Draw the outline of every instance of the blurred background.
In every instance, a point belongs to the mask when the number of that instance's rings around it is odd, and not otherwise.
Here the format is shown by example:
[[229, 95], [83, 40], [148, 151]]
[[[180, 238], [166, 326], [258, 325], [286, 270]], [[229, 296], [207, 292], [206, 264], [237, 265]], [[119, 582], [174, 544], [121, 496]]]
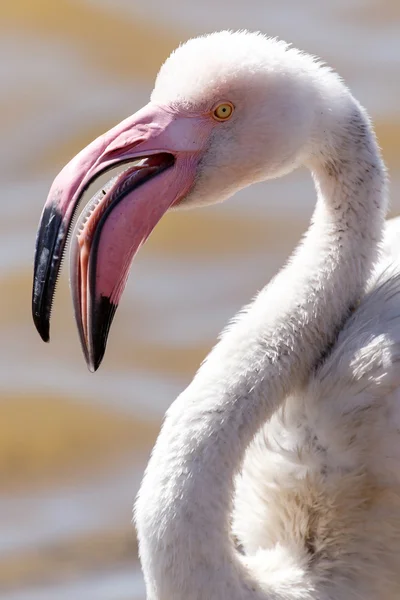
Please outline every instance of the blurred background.
[[173, 48], [192, 35], [224, 28], [260, 29], [320, 56], [340, 72], [372, 116], [392, 178], [392, 214], [400, 214], [400, 5], [398, 0], [203, 0], [199, 2], [184, 0], [15, 0], [2, 3], [0, 22], [0, 180], [2, 188], [0, 230], [0, 355], [0, 597], [5, 600], [135, 600], [144, 598], [134, 532], [130, 524], [132, 505], [148, 454], [158, 432], [163, 412], [189, 381], [227, 320], [263, 286], [285, 259], [307, 225], [315, 194], [308, 173], [300, 171], [285, 180], [250, 188], [223, 206], [166, 216], [138, 256], [114, 324], [105, 360], [96, 375], [87, 372], [72, 316], [66, 268], [63, 272], [53, 312], [51, 345], [42, 344], [30, 320], [31, 272], [37, 223], [50, 184], [61, 167], [90, 140], [146, 103], [158, 68]]

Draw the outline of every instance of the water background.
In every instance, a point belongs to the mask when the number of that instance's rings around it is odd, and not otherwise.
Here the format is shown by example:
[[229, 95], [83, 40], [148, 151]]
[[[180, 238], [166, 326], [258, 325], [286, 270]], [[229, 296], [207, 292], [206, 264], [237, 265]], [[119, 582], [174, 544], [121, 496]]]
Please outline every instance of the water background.
[[148, 454], [157, 434], [163, 412], [191, 378], [227, 320], [264, 285], [283, 262], [307, 225], [315, 194], [308, 173], [300, 171], [281, 181], [253, 187], [222, 206], [166, 216], [136, 259], [111, 335], [107, 355], [99, 372], [93, 375], [86, 370], [73, 320], [66, 268], [60, 283], [53, 314], [51, 345], [43, 344], [35, 332], [30, 317], [31, 273], [36, 227], [50, 183], [61, 167], [90, 140], [146, 103], [159, 66], [176, 44], [192, 35], [222, 28], [260, 29], [322, 57], [343, 75], [352, 89], [372, 115], [392, 178], [392, 214], [400, 214], [400, 5], [397, 0], [252, 0], [242, 1], [133, 0], [16, 0], [2, 3], [0, 14], [0, 180], [1, 184], [0, 263], [0, 597], [5, 600], [133, 600], [145, 598], [138, 565], [135, 536], [130, 525], [132, 504]]

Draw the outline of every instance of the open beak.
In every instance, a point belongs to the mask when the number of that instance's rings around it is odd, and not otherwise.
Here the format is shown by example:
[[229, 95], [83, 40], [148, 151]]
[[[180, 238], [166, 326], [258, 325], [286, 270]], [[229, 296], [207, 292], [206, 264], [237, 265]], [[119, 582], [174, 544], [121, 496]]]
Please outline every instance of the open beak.
[[67, 239], [75, 212], [84, 192], [92, 182], [109, 169], [122, 164], [127, 167], [92, 198], [78, 221], [72, 237], [70, 282], [76, 320], [83, 350], [89, 369], [94, 372], [99, 366], [104, 355], [109, 329], [124, 288], [134, 256], [163, 215], [172, 205], [181, 201], [193, 187], [199, 161], [206, 147], [211, 127], [207, 118], [181, 116], [166, 108], [150, 103], [138, 112], [95, 140], [70, 161], [54, 180], [41, 217], [36, 242], [32, 304], [33, 320], [42, 339], [48, 342], [51, 307]]

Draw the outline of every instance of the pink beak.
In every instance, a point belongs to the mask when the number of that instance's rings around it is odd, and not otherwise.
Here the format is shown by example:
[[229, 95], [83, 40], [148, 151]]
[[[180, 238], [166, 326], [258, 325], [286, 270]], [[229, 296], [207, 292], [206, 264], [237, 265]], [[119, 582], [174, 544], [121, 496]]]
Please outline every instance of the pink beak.
[[206, 148], [212, 126], [211, 118], [199, 116], [181, 116], [166, 107], [161, 107], [150, 103], [135, 114], [92, 142], [68, 163], [53, 182], [41, 218], [36, 243], [32, 305], [33, 317], [37, 329], [43, 340], [48, 342], [51, 307], [66, 242], [77, 207], [85, 190], [100, 175], [111, 168], [121, 164], [127, 164], [126, 170], [116, 176], [91, 200], [78, 221], [73, 237], [71, 251], [71, 286], [76, 320], [83, 350], [89, 369], [94, 372], [99, 366], [104, 355], [110, 326], [127, 280], [131, 263], [135, 255], [165, 212], [174, 204], [184, 199], [194, 185], [199, 161]]

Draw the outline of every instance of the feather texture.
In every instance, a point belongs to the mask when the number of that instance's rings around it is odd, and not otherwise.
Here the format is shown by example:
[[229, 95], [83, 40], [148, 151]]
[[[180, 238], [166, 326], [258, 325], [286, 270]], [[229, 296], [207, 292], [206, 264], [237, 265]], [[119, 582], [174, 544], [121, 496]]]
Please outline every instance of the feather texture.
[[316, 186], [317, 204], [308, 232], [283, 269], [228, 326], [190, 385], [169, 409], [145, 475], [135, 509], [141, 556], [149, 600], [396, 600], [400, 594], [400, 361], [400, 220], [384, 225], [387, 205], [386, 172], [369, 118], [339, 77], [318, 60], [260, 34], [222, 32], [190, 41], [175, 52], [161, 69], [152, 99], [189, 114], [201, 114], [217, 100], [232, 101], [236, 116], [214, 135], [203, 161], [196, 185], [186, 201], [187, 206], [220, 201], [250, 183], [280, 176], [302, 165], [309, 167]]

